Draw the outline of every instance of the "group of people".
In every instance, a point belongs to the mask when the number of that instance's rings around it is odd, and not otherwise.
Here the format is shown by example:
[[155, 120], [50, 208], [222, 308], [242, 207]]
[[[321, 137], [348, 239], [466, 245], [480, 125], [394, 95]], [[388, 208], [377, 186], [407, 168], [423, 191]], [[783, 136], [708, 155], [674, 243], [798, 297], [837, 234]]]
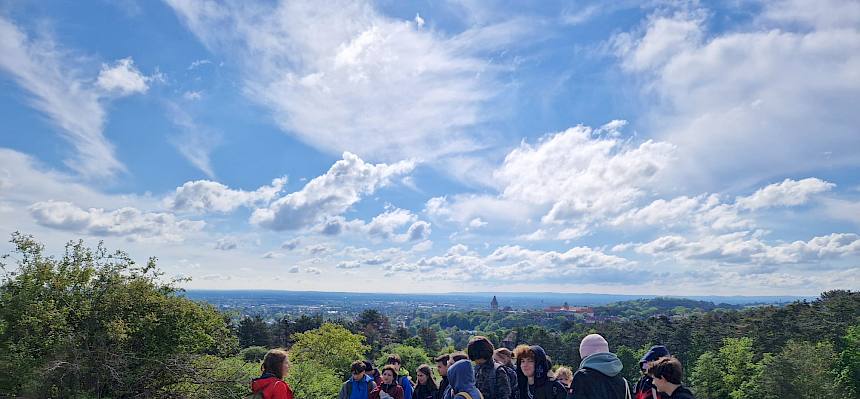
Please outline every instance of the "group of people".
[[[519, 345], [512, 351], [506, 348], [496, 349], [487, 337], [475, 336], [469, 342], [465, 351], [435, 357], [436, 369], [441, 378], [438, 382], [434, 379], [431, 366], [423, 363], [416, 369], [416, 382], [400, 372], [401, 358], [396, 354], [389, 355], [380, 371], [367, 361], [356, 360], [351, 366], [352, 377], [342, 384], [337, 399], [694, 399], [692, 392], [682, 384], [684, 373], [681, 363], [663, 346], [653, 346], [638, 364], [642, 376], [634, 387], [621, 374], [623, 362], [609, 348], [607, 341], [599, 334], [590, 334], [581, 341], [580, 348], [581, 363], [575, 372], [567, 367], [560, 367], [553, 372], [551, 359], [539, 345]], [[283, 380], [289, 369], [286, 351], [270, 350], [263, 360], [261, 377], [252, 381], [252, 391], [264, 399], [293, 399], [292, 390]]]

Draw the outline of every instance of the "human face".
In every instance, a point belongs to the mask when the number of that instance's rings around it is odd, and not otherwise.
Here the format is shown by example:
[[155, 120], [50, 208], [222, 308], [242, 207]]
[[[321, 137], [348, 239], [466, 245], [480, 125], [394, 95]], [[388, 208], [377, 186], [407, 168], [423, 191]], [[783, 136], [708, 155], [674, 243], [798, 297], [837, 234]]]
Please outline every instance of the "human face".
[[565, 387], [569, 387], [571, 383], [571, 379], [569, 377], [565, 376], [563, 377], [558, 378], [558, 381], [562, 383]]
[[417, 375], [418, 383], [422, 385], [423, 385], [427, 384], [428, 376], [425, 374], [419, 371], [418, 370]]
[[401, 365], [397, 362], [395, 361], [388, 364], [392, 365], [395, 369], [395, 370], [399, 372]]
[[520, 363], [520, 368], [523, 374], [527, 377], [534, 377], [535, 366], [535, 362], [533, 358], [523, 358]]
[[394, 373], [390, 370], [384, 370], [381, 377], [384, 384], [392, 384], [395, 378]]
[[289, 359], [285, 359], [282, 365], [282, 376], [285, 378], [288, 374], [290, 368], [290, 364], [288, 360]]
[[353, 378], [355, 381], [359, 381], [364, 378], [366, 374], [365, 371], [361, 371], [360, 373], [353, 373]]
[[658, 378], [654, 377], [652, 383], [656, 389], [660, 392], [666, 393], [670, 393], [671, 391], [671, 385], [668, 381], [663, 378]]
[[449, 366], [447, 362], [437, 362], [437, 369], [439, 373], [440, 376], [447, 376], [447, 371]]

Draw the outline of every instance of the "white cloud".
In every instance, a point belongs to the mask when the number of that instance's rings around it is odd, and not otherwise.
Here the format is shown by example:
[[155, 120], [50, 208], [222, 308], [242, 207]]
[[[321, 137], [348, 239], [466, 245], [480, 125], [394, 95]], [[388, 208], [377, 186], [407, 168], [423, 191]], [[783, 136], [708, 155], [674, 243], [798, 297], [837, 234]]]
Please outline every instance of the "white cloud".
[[201, 99], [202, 97], [202, 91], [185, 91], [183, 94], [183, 98], [187, 101], [196, 101]]
[[525, 20], [503, 21], [504, 29], [491, 25], [472, 29], [455, 36], [449, 36], [440, 31], [422, 29], [420, 22], [390, 18], [377, 12], [372, 4], [364, 1], [325, 3], [296, 1], [254, 6], [226, 5], [212, 1], [169, 0], [168, 2], [192, 32], [211, 49], [241, 61], [245, 95], [271, 109], [276, 121], [285, 131], [318, 148], [331, 152], [353, 151], [365, 157], [390, 161], [407, 158], [433, 159], [441, 155], [469, 151], [487, 140], [475, 140], [463, 131], [480, 124], [490, 115], [484, 107], [503, 83], [494, 83], [500, 69], [481, 55], [502, 45], [514, 43], [534, 26]]
[[807, 178], [800, 180], [785, 179], [783, 182], [772, 184], [760, 189], [750, 196], [736, 198], [736, 204], [742, 208], [754, 210], [764, 208], [780, 206], [795, 206], [807, 203], [812, 195], [828, 191], [835, 187], [835, 184], [815, 178]]
[[31, 215], [40, 225], [51, 228], [72, 231], [95, 236], [120, 236], [135, 240], [176, 241], [182, 241], [187, 234], [200, 231], [204, 226], [206, 222], [180, 219], [169, 213], [144, 212], [135, 208], [127, 207], [109, 211], [99, 208], [82, 209], [69, 202], [57, 201], [36, 202], [28, 208]]
[[483, 221], [480, 217], [477, 217], [469, 221], [468, 225], [470, 229], [477, 229], [485, 226], [489, 223]]
[[363, 197], [390, 183], [391, 179], [407, 174], [414, 168], [414, 162], [402, 161], [392, 164], [368, 164], [352, 153], [343, 153], [343, 159], [336, 162], [326, 173], [311, 180], [299, 191], [291, 193], [271, 203], [268, 207], [256, 209], [251, 218], [252, 223], [274, 230], [293, 230], [312, 226], [328, 217], [338, 216], [346, 211]]
[[739, 26], [722, 33], [707, 32], [706, 10], [650, 17], [643, 34], [620, 35], [621, 63], [643, 83], [643, 90], [654, 105], [649, 118], [653, 137], [670, 142], [678, 147], [679, 164], [665, 180], [670, 185], [681, 181], [688, 187], [743, 187], [776, 177], [835, 167], [860, 165], [860, 136], [855, 133], [860, 120], [855, 105], [860, 101], [860, 59], [860, 22], [855, 1], [830, 0], [825, 4], [796, 1], [774, 2], [764, 5], [765, 13], [747, 26]]
[[361, 263], [357, 261], [342, 261], [344, 262], [339, 262], [336, 266], [336, 268], [341, 269], [350, 269], [359, 268], [361, 265]]
[[281, 248], [290, 251], [297, 249], [301, 241], [297, 238], [283, 242], [281, 245]]
[[32, 96], [30, 103], [36, 109], [44, 113], [51, 122], [60, 128], [60, 135], [73, 145], [77, 153], [73, 159], [66, 160], [67, 165], [87, 177], [104, 178], [125, 170], [123, 164], [116, 159], [113, 147], [103, 135], [106, 112], [100, 100], [99, 90], [93, 87], [76, 71], [74, 63], [50, 40], [35, 40], [30, 38], [13, 23], [0, 16], [0, 69], [11, 75], [15, 82]]
[[286, 177], [273, 179], [271, 185], [263, 186], [254, 191], [235, 190], [217, 182], [206, 180], [190, 181], [177, 188], [174, 193], [165, 199], [165, 205], [174, 210], [201, 213], [215, 212], [224, 213], [231, 212], [240, 207], [250, 207], [267, 204], [273, 200], [282, 190], [287, 181]]
[[288, 273], [299, 273], [300, 271], [300, 270], [299, 266], [293, 266], [288, 269]]
[[96, 81], [96, 85], [107, 92], [121, 96], [125, 96], [138, 93], [144, 93], [148, 91], [149, 87], [148, 82], [152, 79], [143, 75], [134, 65], [133, 58], [129, 57], [123, 59], [117, 60], [114, 65], [102, 64], [102, 68]]
[[219, 250], [226, 250], [224, 251], [230, 250], [237, 249], [239, 242], [235, 237], [224, 237], [217, 240], [214, 247]]
[[194, 61], [189, 65], [187, 69], [189, 70], [193, 70], [205, 65], [213, 63], [210, 60], [206, 59], [199, 59]]
[[214, 178], [215, 174], [211, 164], [210, 156], [213, 150], [220, 144], [221, 136], [219, 133], [205, 127], [199, 125], [189, 113], [185, 109], [174, 103], [168, 101], [167, 106], [169, 115], [174, 125], [178, 127], [180, 132], [170, 138], [171, 142], [177, 149], [191, 164], [211, 178]]

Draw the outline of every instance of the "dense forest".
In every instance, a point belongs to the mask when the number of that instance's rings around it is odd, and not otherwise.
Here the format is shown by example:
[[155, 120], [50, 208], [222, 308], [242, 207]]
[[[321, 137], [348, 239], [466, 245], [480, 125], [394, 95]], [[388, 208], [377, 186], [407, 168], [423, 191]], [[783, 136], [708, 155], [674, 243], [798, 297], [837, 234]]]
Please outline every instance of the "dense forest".
[[209, 305], [185, 299], [175, 281], [165, 280], [153, 259], [140, 266], [122, 251], [110, 252], [102, 246], [87, 248], [81, 241], [67, 244], [63, 257], [48, 257], [44, 247], [30, 236], [16, 234], [11, 238], [16, 250], [3, 257], [0, 291], [0, 395], [67, 398], [142, 397], [186, 398], [239, 397], [248, 393], [248, 381], [259, 373], [259, 362], [268, 347], [288, 348], [292, 367], [287, 379], [300, 399], [334, 398], [352, 360], [367, 359], [378, 362], [386, 353], [400, 353], [406, 370], [412, 371], [435, 355], [461, 349], [472, 335], [485, 335], [500, 347], [504, 339], [543, 346], [556, 365], [579, 365], [579, 341], [589, 333], [601, 333], [624, 362], [624, 374], [631, 382], [639, 378], [636, 363], [650, 345], [663, 344], [686, 365], [686, 382], [700, 399], [770, 398], [860, 398], [860, 293], [842, 290], [826, 291], [817, 300], [743, 309], [694, 301], [661, 299], [605, 307], [606, 311], [631, 317], [656, 306], [662, 315], [586, 323], [574, 317], [546, 315], [540, 312], [451, 312], [435, 314], [418, 312], [404, 325], [395, 326], [380, 310], [368, 309], [352, 320], [325, 320], [319, 315], [288, 316], [274, 322], [258, 317], [232, 318]]

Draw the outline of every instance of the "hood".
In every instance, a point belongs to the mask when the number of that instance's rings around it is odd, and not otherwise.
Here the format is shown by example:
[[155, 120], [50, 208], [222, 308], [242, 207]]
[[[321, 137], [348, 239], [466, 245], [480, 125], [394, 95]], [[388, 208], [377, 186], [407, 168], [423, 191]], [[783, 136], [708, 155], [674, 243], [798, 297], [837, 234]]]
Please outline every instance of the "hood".
[[582, 360], [579, 367], [592, 369], [601, 372], [601, 373], [610, 377], [614, 377], [620, 373], [623, 367], [622, 363], [616, 355], [612, 353], [595, 353]]
[[[535, 365], [534, 380], [534, 386], [541, 386], [549, 380], [548, 374], [551, 369], [551, 362], [546, 354], [545, 350], [540, 346], [534, 345], [529, 348], [534, 354]], [[528, 384], [528, 378], [522, 373], [519, 360], [516, 365], [516, 369], [518, 384], [521, 388], [527, 388]]]
[[651, 347], [647, 353], [640, 359], [639, 363], [640, 369], [644, 363], [656, 360], [662, 357], [668, 356], [671, 354], [666, 347], [661, 345], [656, 345]]
[[256, 393], [265, 389], [269, 386], [273, 384], [278, 381], [282, 380], [270, 374], [265, 374], [259, 378], [252, 380], [251, 385], [251, 390]]
[[479, 398], [480, 394], [475, 386], [475, 373], [471, 361], [464, 359], [456, 362], [448, 369], [448, 380], [455, 393], [465, 392], [474, 398]]
[[373, 377], [367, 374], [365, 374], [362, 380], [356, 381], [351, 377], [346, 381], [348, 381], [354, 384], [364, 383], [368, 383], [375, 380], [374, 379]]

